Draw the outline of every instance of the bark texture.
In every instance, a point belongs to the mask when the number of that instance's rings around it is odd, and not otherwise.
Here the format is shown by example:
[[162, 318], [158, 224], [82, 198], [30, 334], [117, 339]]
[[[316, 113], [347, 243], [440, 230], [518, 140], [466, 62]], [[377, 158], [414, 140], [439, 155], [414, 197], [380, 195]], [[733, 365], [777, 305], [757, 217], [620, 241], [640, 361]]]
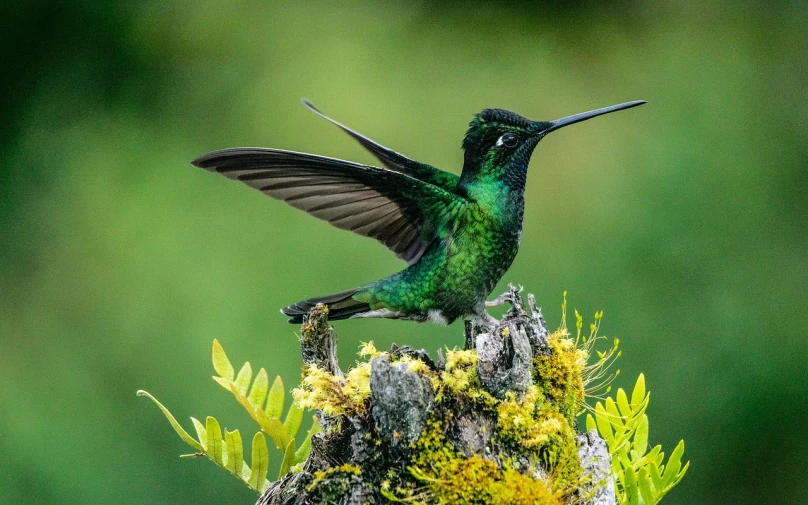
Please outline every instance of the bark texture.
[[[411, 503], [484, 503], [497, 501], [478, 492], [452, 491], [453, 475], [440, 474], [440, 468], [454, 468], [472, 477], [457, 480], [458, 487], [478, 485], [485, 491], [485, 470], [497, 475], [495, 482], [509, 492], [533, 481], [550, 482], [552, 451], [514, 443], [503, 436], [496, 407], [500, 401], [515, 405], [530, 392], [536, 376], [535, 364], [554, 352], [548, 342], [549, 332], [531, 294], [525, 301], [513, 286], [499, 298], [512, 306], [499, 323], [491, 327], [479, 321], [465, 323], [465, 349], [477, 351], [472, 375], [454, 371], [463, 369], [439, 352], [434, 362], [425, 351], [397, 346], [371, 359], [367, 407], [333, 417], [318, 411], [323, 430], [312, 439], [312, 453], [299, 471], [290, 473], [270, 487], [258, 501], [258, 505], [357, 504], [391, 503], [408, 491]], [[573, 436], [573, 454], [579, 469], [576, 488], [559, 495], [551, 489], [544, 503], [615, 505], [614, 485], [609, 476], [610, 458], [605, 443], [594, 431]], [[320, 305], [311, 311], [302, 328], [302, 353], [305, 365], [315, 365], [342, 381], [346, 377], [336, 360], [336, 334], [327, 323], [327, 310]], [[471, 395], [461, 382], [471, 376], [478, 392]], [[526, 503], [529, 492], [516, 490], [513, 503]], [[434, 457], [423, 451], [436, 451]]]

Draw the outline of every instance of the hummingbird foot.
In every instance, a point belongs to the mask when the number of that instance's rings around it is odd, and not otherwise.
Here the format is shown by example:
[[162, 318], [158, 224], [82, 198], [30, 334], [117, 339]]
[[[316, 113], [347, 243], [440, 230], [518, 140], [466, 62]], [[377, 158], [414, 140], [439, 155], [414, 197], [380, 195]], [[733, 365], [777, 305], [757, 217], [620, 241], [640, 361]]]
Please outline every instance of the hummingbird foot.
[[485, 307], [495, 307], [500, 306], [507, 302], [513, 305], [515, 297], [519, 299], [518, 294], [522, 292], [523, 288], [521, 285], [517, 287], [512, 284], [508, 284], [508, 291], [498, 296], [494, 299], [490, 301], [485, 301]]
[[503, 293], [494, 299], [490, 301], [485, 301], [485, 307], [497, 307], [502, 305], [507, 302], [511, 302], [511, 298], [508, 293]]

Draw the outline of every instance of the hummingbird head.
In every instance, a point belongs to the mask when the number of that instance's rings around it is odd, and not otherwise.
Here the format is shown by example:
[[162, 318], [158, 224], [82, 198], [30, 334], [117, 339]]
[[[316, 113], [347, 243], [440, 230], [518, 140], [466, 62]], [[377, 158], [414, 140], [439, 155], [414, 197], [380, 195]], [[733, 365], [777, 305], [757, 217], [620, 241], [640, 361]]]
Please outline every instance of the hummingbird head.
[[552, 121], [532, 121], [510, 111], [499, 109], [485, 109], [474, 117], [463, 141], [465, 158], [460, 185], [465, 186], [474, 181], [485, 179], [493, 181], [501, 181], [512, 188], [523, 188], [528, 164], [533, 151], [540, 140], [549, 133], [564, 127], [601, 115], [645, 104], [645, 101], [632, 101], [565, 117]]

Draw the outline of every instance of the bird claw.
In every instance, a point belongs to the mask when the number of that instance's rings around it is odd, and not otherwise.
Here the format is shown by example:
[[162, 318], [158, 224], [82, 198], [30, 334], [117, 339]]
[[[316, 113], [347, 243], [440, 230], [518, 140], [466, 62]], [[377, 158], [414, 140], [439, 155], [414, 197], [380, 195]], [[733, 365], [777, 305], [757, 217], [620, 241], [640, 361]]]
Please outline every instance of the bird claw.
[[505, 302], [509, 302], [511, 301], [510, 297], [507, 293], [503, 293], [497, 297], [493, 300], [489, 301], [485, 301], [485, 307], [495, 307], [503, 305]]

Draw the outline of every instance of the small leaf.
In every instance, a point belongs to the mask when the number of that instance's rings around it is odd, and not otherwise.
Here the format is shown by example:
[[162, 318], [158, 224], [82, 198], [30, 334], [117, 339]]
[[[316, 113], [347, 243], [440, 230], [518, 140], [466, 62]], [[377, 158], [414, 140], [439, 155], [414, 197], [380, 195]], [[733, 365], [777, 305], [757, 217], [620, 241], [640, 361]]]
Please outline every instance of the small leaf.
[[252, 418], [257, 420], [255, 416], [256, 416], [256, 412], [261, 412], [260, 408], [256, 408], [254, 405], [252, 405], [247, 397], [239, 393], [234, 382], [231, 383], [229, 388], [231, 392], [235, 397], [240, 404], [245, 408]]
[[591, 414], [587, 414], [586, 419], [586, 430], [587, 432], [598, 429], [595, 420]]
[[669, 487], [670, 488], [674, 486], [680, 482], [685, 475], [687, 471], [689, 468], [690, 462], [688, 461], [682, 468], [679, 472], [676, 479]]
[[261, 368], [256, 376], [256, 377], [249, 394], [249, 399], [259, 410], [264, 402], [264, 400], [267, 394], [268, 386], [268, 377], [265, 369]]
[[276, 376], [268, 395], [266, 409], [266, 414], [270, 417], [279, 419], [282, 414], [284, 405], [284, 398], [285, 394], [282, 380], [280, 376]]
[[231, 385], [234, 385], [234, 381], [220, 377], [214, 376], [211, 377], [221, 386], [225, 389], [229, 391], [231, 391]]
[[643, 402], [646, 396], [646, 391], [644, 374], [641, 373], [638, 378], [635, 384], [631, 397], [631, 404], [632, 408], [636, 410]]
[[236, 386], [237, 391], [242, 395], [246, 395], [248, 389], [252, 378], [252, 370], [251, 366], [249, 362], [245, 362], [238, 374], [234, 382]]
[[293, 464], [298, 464], [304, 462], [308, 457], [311, 451], [311, 440], [314, 435], [320, 431], [320, 424], [317, 417], [313, 417], [313, 423], [300, 447], [296, 451]]
[[191, 437], [181, 426], [167, 408], [162, 405], [159, 401], [146, 391], [140, 390], [136, 392], [138, 396], [144, 396], [148, 398], [158, 406], [173, 428], [183, 441], [198, 451], [205, 451], [202, 445]]
[[225, 429], [224, 433], [225, 437], [227, 460], [226, 468], [232, 473], [240, 478], [241, 478], [241, 471], [243, 464], [243, 450], [242, 441], [239, 430], [231, 432]]
[[627, 467], [625, 470], [624, 488], [626, 493], [627, 503], [630, 505], [639, 505], [639, 494], [637, 486], [636, 475], [632, 467]]
[[195, 427], [198, 439], [200, 443], [203, 447], [205, 452], [207, 449], [207, 438], [205, 425], [201, 423], [197, 418], [191, 417], [191, 419]]
[[652, 505], [657, 501], [654, 498], [654, 494], [652, 490], [649, 476], [647, 468], [641, 468], [639, 472], [638, 479], [638, 485], [640, 493], [644, 503], [648, 505]]
[[295, 438], [303, 419], [303, 409], [294, 402], [290, 406], [284, 421], [284, 427], [286, 428], [287, 432], [291, 438]]
[[222, 436], [220, 426], [218, 422], [215, 418], [208, 416], [206, 420], [206, 428], [207, 448], [206, 452], [211, 459], [219, 465], [224, 466], [222, 443]]
[[638, 458], [643, 456], [645, 454], [648, 444], [648, 431], [649, 427], [647, 415], [643, 415], [637, 425], [634, 435], [633, 448], [638, 452]]
[[[614, 424], [616, 420], [620, 419], [622, 417], [619, 411], [615, 402], [610, 396], [605, 399], [605, 405], [606, 411], [613, 417], [609, 420]], [[623, 389], [618, 389], [618, 397], [622, 390]]]
[[269, 460], [266, 442], [264, 435], [260, 432], [257, 432], [252, 441], [251, 469], [248, 484], [252, 488], [257, 491], [261, 492], [267, 473], [269, 464]]
[[634, 467], [645, 466], [645, 465], [652, 466], [659, 463], [657, 463], [661, 450], [661, 446], [657, 444], [652, 450], [635, 461]]
[[279, 473], [279, 479], [285, 475], [289, 470], [294, 463], [295, 455], [295, 441], [291, 440], [285, 450], [284, 453], [283, 459]]
[[632, 414], [632, 410], [629, 404], [627, 396], [624, 390], [621, 387], [617, 392], [616, 396], [617, 404], [622, 415], [627, 418], [630, 418]]
[[600, 435], [609, 443], [610, 449], [613, 451], [612, 443], [614, 442], [614, 438], [611, 426], [611, 424], [608, 419], [608, 414], [603, 406], [600, 402], [597, 402], [595, 409], [596, 413], [596, 421]]
[[232, 381], [234, 378], [234, 370], [222, 347], [216, 338], [213, 342], [212, 358], [214, 369], [219, 376]]
[[255, 409], [255, 419], [259, 424], [262, 430], [269, 435], [278, 449], [282, 451], [285, 449], [291, 439], [286, 429], [279, 419], [270, 417], [263, 411], [259, 409]]
[[680, 441], [670, 455], [668, 459], [668, 462], [662, 476], [666, 488], [673, 486], [681, 468], [681, 460], [684, 450], [684, 442]]
[[664, 486], [663, 480], [659, 472], [658, 464], [651, 463], [653, 464], [648, 465], [649, 470], [649, 474], [655, 489], [662, 490]]

